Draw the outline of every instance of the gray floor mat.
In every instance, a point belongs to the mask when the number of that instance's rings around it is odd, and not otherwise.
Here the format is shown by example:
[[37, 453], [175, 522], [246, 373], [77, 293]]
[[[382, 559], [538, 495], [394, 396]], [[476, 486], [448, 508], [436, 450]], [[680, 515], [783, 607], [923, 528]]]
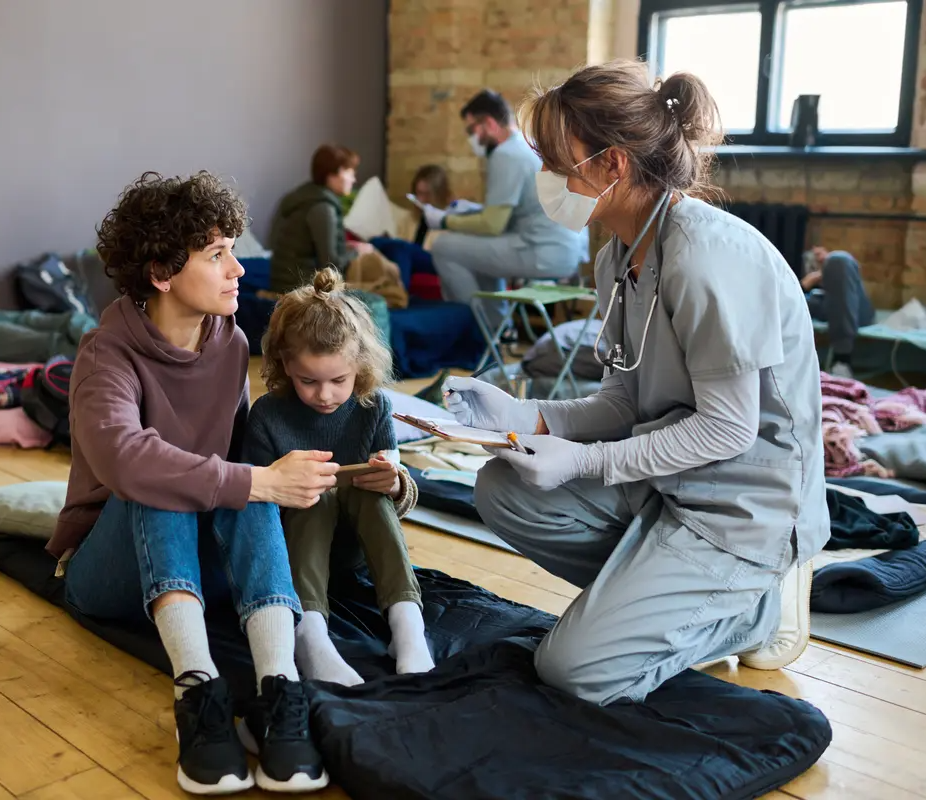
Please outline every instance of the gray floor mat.
[[494, 534], [483, 524], [449, 513], [425, 508], [418, 506], [405, 517], [407, 520], [451, 534], [492, 546], [511, 552], [518, 552]]
[[917, 668], [926, 668], [926, 593], [904, 601], [870, 611], [851, 614], [833, 614], [811, 613], [811, 634], [814, 638], [848, 647], [861, 652], [886, 658]]

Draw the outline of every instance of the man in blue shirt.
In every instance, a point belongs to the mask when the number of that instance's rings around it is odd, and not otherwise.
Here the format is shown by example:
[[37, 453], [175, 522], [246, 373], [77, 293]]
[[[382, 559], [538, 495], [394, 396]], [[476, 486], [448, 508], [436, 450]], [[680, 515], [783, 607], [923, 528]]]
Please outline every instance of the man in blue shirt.
[[[541, 162], [516, 127], [512, 111], [502, 96], [490, 90], [483, 90], [471, 99], [460, 112], [474, 154], [487, 159], [485, 204], [475, 213], [447, 213], [430, 206], [425, 206], [425, 219], [429, 228], [449, 231], [435, 240], [432, 250], [435, 269], [441, 280], [445, 300], [469, 303], [476, 291], [495, 291], [505, 288], [506, 279], [557, 279], [573, 276], [582, 262], [588, 259], [588, 231], [576, 233], [550, 220], [539, 203], [534, 177], [541, 167]], [[493, 304], [485, 309], [493, 328], [501, 322], [501, 306]]]

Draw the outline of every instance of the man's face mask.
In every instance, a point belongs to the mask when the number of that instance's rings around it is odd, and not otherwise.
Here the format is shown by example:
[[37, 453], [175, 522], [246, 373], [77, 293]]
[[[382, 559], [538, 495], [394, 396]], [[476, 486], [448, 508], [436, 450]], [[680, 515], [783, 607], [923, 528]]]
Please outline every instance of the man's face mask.
[[[581, 232], [586, 226], [600, 199], [618, 183], [619, 178], [602, 191], [599, 196], [588, 196], [569, 190], [567, 186], [568, 177], [547, 170], [536, 173], [535, 177], [538, 199], [544, 211], [551, 220], [575, 232]], [[576, 169], [604, 152], [606, 148], [575, 165]]]

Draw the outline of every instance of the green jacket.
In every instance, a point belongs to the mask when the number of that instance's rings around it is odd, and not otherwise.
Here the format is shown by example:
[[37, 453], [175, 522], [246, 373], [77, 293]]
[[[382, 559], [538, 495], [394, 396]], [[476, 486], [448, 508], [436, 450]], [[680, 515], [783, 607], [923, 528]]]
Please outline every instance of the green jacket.
[[285, 292], [297, 287], [309, 280], [316, 270], [330, 264], [344, 272], [353, 256], [347, 245], [343, 220], [344, 216], [341, 198], [326, 187], [309, 182], [304, 184], [283, 197], [273, 220], [268, 244], [272, 252], [270, 279], [272, 291]]

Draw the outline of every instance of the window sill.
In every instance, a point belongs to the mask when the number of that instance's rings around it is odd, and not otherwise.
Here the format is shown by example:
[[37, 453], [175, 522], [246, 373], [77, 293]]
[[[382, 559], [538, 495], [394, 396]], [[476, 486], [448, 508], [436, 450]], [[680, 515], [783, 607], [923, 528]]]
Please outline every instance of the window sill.
[[799, 148], [783, 146], [733, 145], [722, 145], [712, 148], [720, 161], [733, 161], [739, 159], [782, 159], [805, 160], [898, 160], [914, 162], [926, 161], [926, 150], [907, 147], [825, 146], [821, 147]]

